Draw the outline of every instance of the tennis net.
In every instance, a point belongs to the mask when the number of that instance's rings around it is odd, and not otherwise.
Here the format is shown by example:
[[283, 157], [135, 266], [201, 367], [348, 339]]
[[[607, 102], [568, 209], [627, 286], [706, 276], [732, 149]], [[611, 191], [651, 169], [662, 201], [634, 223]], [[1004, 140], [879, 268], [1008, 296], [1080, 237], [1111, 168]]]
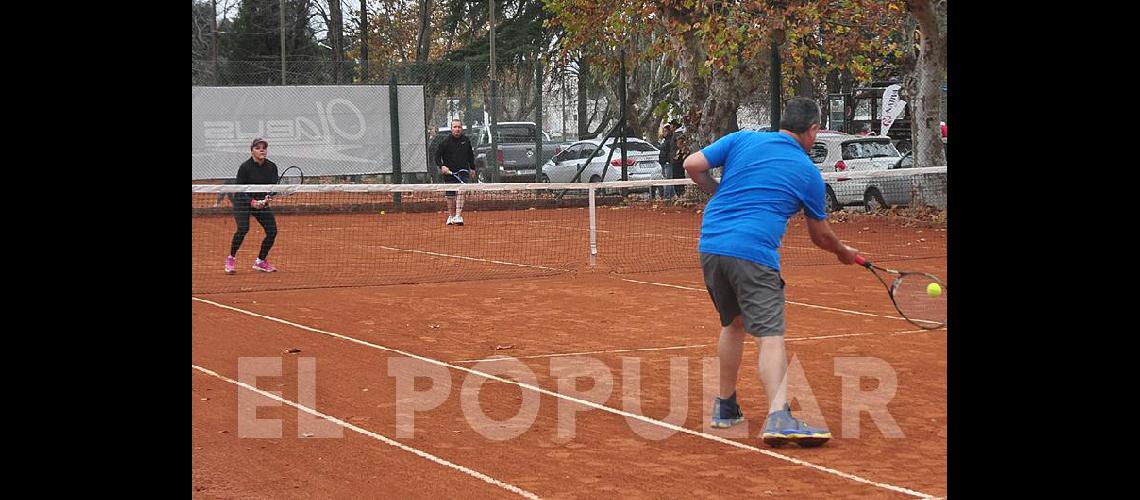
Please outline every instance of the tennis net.
[[[270, 202], [278, 233], [268, 258], [279, 270], [271, 274], [251, 269], [265, 233], [255, 218], [249, 217], [250, 228], [237, 254], [236, 274], [222, 271], [237, 226], [229, 197], [235, 192], [265, 192], [268, 186], [192, 185], [192, 293], [208, 293], [518, 278], [588, 271], [635, 273], [699, 267], [697, 247], [703, 210], [708, 197], [687, 179], [587, 184], [329, 184], [272, 186], [283, 194]], [[841, 239], [878, 262], [946, 256], [946, 168], [941, 167], [865, 173], [826, 174], [832, 226]], [[834, 256], [811, 245], [802, 214], [790, 219], [781, 250], [783, 266], [836, 264]], [[463, 198], [463, 226], [447, 225], [446, 191], [459, 191]], [[650, 198], [651, 187], [683, 186], [685, 194], [666, 200]]]

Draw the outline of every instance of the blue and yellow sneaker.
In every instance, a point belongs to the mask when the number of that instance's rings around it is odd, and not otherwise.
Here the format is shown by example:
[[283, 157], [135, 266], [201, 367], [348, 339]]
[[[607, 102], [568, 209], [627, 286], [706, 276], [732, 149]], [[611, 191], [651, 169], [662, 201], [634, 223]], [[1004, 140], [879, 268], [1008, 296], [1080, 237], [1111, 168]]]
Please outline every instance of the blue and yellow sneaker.
[[765, 444], [774, 447], [779, 447], [791, 442], [803, 447], [813, 447], [822, 445], [833, 437], [828, 429], [811, 427], [791, 415], [790, 405], [785, 404], [784, 409], [768, 415], [763, 430], [762, 439]]
[[715, 398], [712, 411], [710, 426], [714, 428], [728, 428], [740, 422], [744, 421], [744, 417], [736, 401], [736, 395], [735, 393], [728, 399]]

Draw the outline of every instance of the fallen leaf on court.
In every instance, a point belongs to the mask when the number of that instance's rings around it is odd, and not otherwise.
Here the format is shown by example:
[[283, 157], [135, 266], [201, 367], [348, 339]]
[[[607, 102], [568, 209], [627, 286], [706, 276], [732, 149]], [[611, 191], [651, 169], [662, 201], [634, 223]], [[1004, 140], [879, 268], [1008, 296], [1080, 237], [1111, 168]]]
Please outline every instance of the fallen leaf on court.
[[511, 349], [515, 346], [511, 345], [497, 345], [495, 349], [496, 350], [502, 350]]
[[286, 350], [285, 349], [284, 353], [298, 353], [303, 352], [299, 349], [295, 348], [291, 348]]
[[312, 437], [315, 435], [312, 433], [304, 433], [303, 432], [302, 437]]
[[437, 329], [441, 327], [441, 325], [437, 324], [431, 324], [430, 323], [429, 328], [433, 329]]

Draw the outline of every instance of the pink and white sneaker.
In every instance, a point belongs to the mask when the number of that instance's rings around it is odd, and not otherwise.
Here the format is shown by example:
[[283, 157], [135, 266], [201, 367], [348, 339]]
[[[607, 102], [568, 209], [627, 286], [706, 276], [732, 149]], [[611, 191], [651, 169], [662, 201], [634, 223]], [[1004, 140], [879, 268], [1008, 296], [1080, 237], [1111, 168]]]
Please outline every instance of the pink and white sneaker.
[[257, 260], [252, 267], [255, 270], [265, 272], [275, 272], [277, 269], [271, 264], [266, 260]]
[[225, 272], [228, 274], [235, 274], [235, 258], [232, 256], [227, 256], [225, 260]]

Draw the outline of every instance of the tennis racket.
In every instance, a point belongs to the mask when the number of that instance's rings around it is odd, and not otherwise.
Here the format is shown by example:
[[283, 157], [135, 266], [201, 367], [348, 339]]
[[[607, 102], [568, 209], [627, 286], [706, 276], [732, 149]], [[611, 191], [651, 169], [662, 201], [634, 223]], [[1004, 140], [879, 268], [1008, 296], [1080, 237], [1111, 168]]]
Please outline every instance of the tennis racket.
[[450, 175], [461, 183], [466, 184], [466, 182], [457, 174], [464, 173], [470, 176], [470, 169], [460, 169], [458, 170], [452, 170]]
[[[887, 289], [896, 310], [909, 322], [923, 329], [935, 329], [944, 326], [947, 320], [947, 292], [945, 283], [931, 274], [918, 272], [892, 270], [878, 266], [860, 256], [856, 256], [855, 262], [871, 271]], [[880, 272], [894, 276], [893, 280], [889, 285]]]
[[299, 185], [304, 183], [304, 175], [301, 169], [296, 166], [290, 166], [279, 175], [278, 184], [289, 185]]
[[[279, 175], [277, 184], [282, 185], [299, 185], [304, 183], [304, 175], [301, 169], [296, 166], [290, 166]], [[264, 201], [260, 202], [256, 200], [251, 200], [251, 205], [254, 208], [264, 208], [271, 199], [289, 196], [294, 193], [288, 191], [283, 192], [272, 192], [265, 197]]]

